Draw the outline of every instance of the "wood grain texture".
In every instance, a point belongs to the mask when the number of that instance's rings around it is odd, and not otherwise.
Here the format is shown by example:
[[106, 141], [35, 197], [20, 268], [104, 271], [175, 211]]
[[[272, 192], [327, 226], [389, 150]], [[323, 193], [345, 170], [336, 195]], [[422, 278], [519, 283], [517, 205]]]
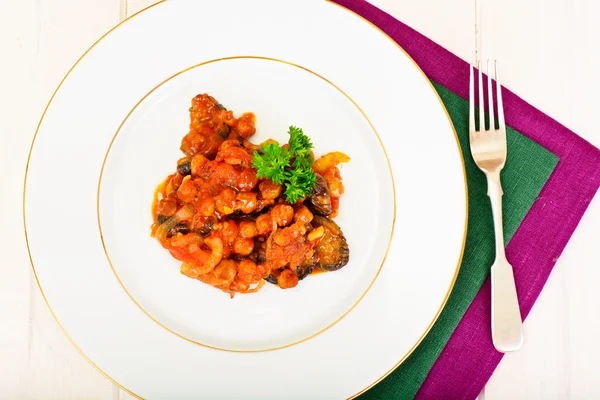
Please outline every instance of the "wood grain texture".
[[[595, 115], [600, 102], [594, 97], [600, 90], [600, 79], [597, 73], [600, 62], [600, 27], [596, 21], [600, 6], [597, 1], [528, 1], [509, 0], [501, 2], [487, 1], [483, 10], [484, 57], [500, 59], [503, 83], [527, 100], [600, 148], [600, 133]], [[556, 266], [544, 290], [524, 326], [526, 341], [522, 351], [506, 356], [486, 388], [486, 399], [600, 399], [600, 388], [595, 382], [598, 374], [595, 362], [600, 356], [597, 340], [600, 335], [600, 323], [595, 316], [600, 314], [600, 296], [595, 283], [600, 282], [600, 197], [596, 196], [583, 220]]]
[[0, 315], [3, 322], [0, 326], [0, 398], [8, 399], [113, 399], [115, 394], [114, 386], [92, 367], [73, 347], [53, 319], [33, 277], [24, 241], [22, 214], [22, 198], [25, 163], [33, 135], [40, 117], [53, 91], [72, 64], [95, 40], [118, 21], [116, 1], [107, 0], [0, 1], [0, 53], [2, 57], [0, 68], [0, 86], [2, 93], [0, 97], [0, 218], [3, 222], [0, 238], [2, 245], [2, 255], [0, 287]]
[[132, 15], [149, 6], [158, 2], [157, 0], [126, 0], [128, 5], [128, 15]]
[[[68, 69], [93, 42], [122, 19], [152, 4], [154, 0], [0, 0], [0, 122], [0, 216], [4, 229], [0, 230], [3, 256], [0, 268], [0, 399], [91, 399], [130, 400], [134, 398], [106, 379], [77, 352], [54, 321], [33, 278], [22, 233], [22, 188], [25, 162], [31, 141], [40, 116], [52, 93]], [[600, 91], [600, 79], [597, 72], [600, 61], [600, 26], [595, 20], [600, 13], [600, 3], [595, 0], [507, 0], [503, 1], [479, 0], [483, 59], [491, 57], [500, 59], [503, 82], [521, 96], [569, 127], [597, 146], [600, 142], [596, 113], [600, 103], [594, 95]], [[485, 400], [522, 399], [600, 399], [595, 362], [600, 356], [600, 348], [595, 345], [600, 333], [600, 295], [596, 287], [600, 279], [600, 199], [597, 195], [556, 267], [525, 325], [526, 343], [521, 351], [506, 356], [486, 388]], [[371, 0], [378, 6], [431, 38], [466, 60], [474, 60], [474, 0]]]

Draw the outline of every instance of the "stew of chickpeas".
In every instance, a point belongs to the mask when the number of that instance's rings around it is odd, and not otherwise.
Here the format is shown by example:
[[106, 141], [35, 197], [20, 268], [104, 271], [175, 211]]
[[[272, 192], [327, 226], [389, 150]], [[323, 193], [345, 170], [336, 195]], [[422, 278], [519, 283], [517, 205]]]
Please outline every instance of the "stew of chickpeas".
[[190, 130], [182, 140], [180, 148], [185, 155], [177, 163], [176, 171], [165, 179], [156, 190], [153, 206], [152, 236], [176, 259], [182, 262], [181, 274], [194, 278], [230, 294], [257, 292], [267, 280], [283, 289], [295, 287], [299, 281], [316, 271], [333, 271], [344, 267], [349, 262], [349, 248], [343, 232], [333, 219], [338, 214], [339, 200], [344, 192], [338, 164], [350, 161], [349, 157], [339, 152], [327, 153], [315, 161], [311, 150], [310, 157], [315, 179], [310, 193], [302, 199], [292, 204], [286, 200], [285, 188], [269, 179], [259, 178], [253, 164], [253, 156], [262, 154], [262, 147], [248, 141], [255, 133], [255, 116], [251, 113], [242, 114], [239, 118], [209, 95], [201, 94], [193, 98], [190, 110]]

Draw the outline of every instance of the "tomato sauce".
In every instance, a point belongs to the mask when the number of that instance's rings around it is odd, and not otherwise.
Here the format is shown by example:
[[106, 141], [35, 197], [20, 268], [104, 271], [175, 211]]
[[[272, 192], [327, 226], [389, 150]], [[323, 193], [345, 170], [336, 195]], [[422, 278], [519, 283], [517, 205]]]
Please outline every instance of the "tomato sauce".
[[[348, 262], [347, 244], [338, 226], [331, 219], [337, 214], [343, 189], [337, 164], [350, 160], [342, 153], [329, 153], [317, 160], [313, 168], [320, 176], [319, 196], [313, 195], [292, 205], [286, 201], [283, 186], [258, 177], [252, 165], [254, 152], [261, 152], [260, 146], [248, 141], [256, 133], [254, 113], [246, 113], [237, 118], [209, 94], [200, 94], [192, 100], [190, 110], [190, 130], [182, 139], [180, 148], [185, 155], [177, 163], [176, 171], [159, 184], [154, 194], [151, 233], [172, 256], [182, 262], [181, 273], [229, 293], [250, 293], [259, 290], [266, 280], [284, 289], [293, 287], [309, 274], [319, 271], [339, 269]], [[328, 254], [326, 258], [335, 260], [324, 265], [315, 254]], [[329, 238], [327, 249], [320, 244], [323, 237]], [[315, 211], [320, 218], [325, 214], [329, 220], [315, 219]]]

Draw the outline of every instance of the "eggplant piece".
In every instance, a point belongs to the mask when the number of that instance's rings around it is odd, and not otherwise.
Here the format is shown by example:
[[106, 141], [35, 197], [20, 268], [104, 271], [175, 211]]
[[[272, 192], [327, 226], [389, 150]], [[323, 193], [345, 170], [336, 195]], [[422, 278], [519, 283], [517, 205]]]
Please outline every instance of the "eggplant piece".
[[258, 255], [256, 251], [254, 249], [246, 258], [254, 262], [255, 263], [257, 263], [258, 257]]
[[[312, 273], [315, 267], [315, 264], [313, 258], [309, 258], [301, 265], [296, 268], [294, 272], [298, 278], [298, 280], [302, 280]], [[283, 271], [283, 268], [271, 272], [272, 273], [264, 279], [271, 284], [278, 284], [278, 278], [279, 274]]]
[[161, 225], [170, 218], [166, 216], [161, 214], [158, 214], [157, 217], [157, 221], [159, 225]]
[[312, 224], [315, 228], [321, 226], [324, 228], [324, 233], [321, 239], [315, 247], [315, 258], [316, 260], [315, 267], [327, 271], [335, 271], [340, 269], [348, 263], [349, 259], [349, 246], [340, 227], [332, 220], [321, 216], [315, 215]]
[[222, 123], [216, 130], [216, 132], [221, 138], [226, 139], [228, 138], [230, 132], [230, 128], [228, 124]]
[[194, 231], [206, 237], [207, 236], [212, 232], [213, 225], [217, 222], [215, 217], [211, 216], [207, 217], [202, 217], [195, 221], [193, 228], [194, 228]]
[[242, 138], [242, 145], [251, 155], [255, 152], [257, 152], [261, 155], [263, 155], [264, 151], [261, 146], [252, 143], [248, 140]]
[[247, 220], [254, 221], [261, 215], [265, 213], [264, 208], [260, 211], [255, 211], [251, 213], [247, 214], [238, 209], [233, 212], [233, 213], [228, 215], [228, 217], [232, 219], [232, 220], [241, 221]]
[[190, 175], [191, 173], [191, 161], [188, 161], [184, 163], [178, 165], [177, 168], [178, 173], [184, 176]]
[[297, 276], [299, 280], [302, 280], [312, 273], [315, 267], [314, 256], [309, 258], [303, 263], [303, 264], [297, 267], [295, 271]]
[[281, 273], [283, 270], [283, 268], [282, 268], [280, 269], [279, 269], [272, 271], [270, 275], [265, 278], [264, 279], [268, 282], [273, 284], [278, 285], [278, 278]]
[[187, 224], [183, 223], [178, 223], [172, 228], [171, 228], [167, 234], [167, 237], [171, 237], [177, 234], [178, 233], [184, 234], [184, 235], [190, 232], [190, 230]]
[[323, 176], [317, 173], [316, 174], [316, 185], [312, 192], [311, 196], [307, 199], [306, 204], [311, 211], [316, 215], [327, 216], [331, 215], [333, 211], [332, 206], [331, 199], [327, 182]]
[[255, 240], [255, 245], [254, 250], [256, 251], [257, 257], [257, 263], [262, 263], [266, 261], [266, 241], [261, 241]]
[[[259, 260], [259, 252], [261, 244], [264, 243], [259, 240], [255, 237], [254, 240], [254, 246], [252, 252], [246, 256], [239, 256], [241, 261], [244, 259], [248, 259], [252, 261], [256, 264], [262, 263], [266, 260], [264, 258], [265, 254], [264, 248], [263, 250], [262, 259]], [[237, 254], [234, 254], [233, 257], [236, 258]]]

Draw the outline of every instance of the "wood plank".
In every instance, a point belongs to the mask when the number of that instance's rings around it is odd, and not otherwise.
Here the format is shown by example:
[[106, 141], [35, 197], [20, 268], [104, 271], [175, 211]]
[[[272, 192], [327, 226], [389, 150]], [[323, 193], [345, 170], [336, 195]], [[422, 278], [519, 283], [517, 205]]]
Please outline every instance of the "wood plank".
[[[600, 63], [600, 27], [596, 21], [600, 6], [596, 1], [539, 0], [527, 2], [509, 0], [501, 2], [483, 1], [484, 35], [484, 58], [499, 58], [501, 65], [502, 81], [524, 98], [569, 127], [594, 144], [600, 147], [600, 137], [595, 116], [598, 103], [592, 96], [600, 90], [600, 81], [597, 77], [597, 67]], [[600, 249], [593, 240], [600, 237], [600, 199], [596, 196], [583, 220], [557, 264], [545, 288], [525, 324], [525, 345], [521, 351], [506, 356], [486, 387], [486, 399], [493, 400], [512, 398], [541, 399], [571, 399], [600, 398], [600, 389], [595, 383], [596, 360], [600, 357], [600, 350], [596, 344], [600, 331], [600, 322], [592, 316], [600, 314], [600, 301], [595, 283], [600, 281]]]
[[[0, 87], [5, 95], [0, 97], [0, 176], [2, 191], [0, 215], [4, 228], [0, 232], [0, 239], [3, 244], [2, 280], [0, 280], [0, 315], [11, 322], [0, 327], [0, 357], [4, 362], [0, 363], [0, 392], [3, 398], [52, 399], [110, 399], [114, 397], [113, 385], [92, 367], [74, 348], [59, 328], [50, 313], [33, 278], [24, 242], [21, 208], [25, 163], [33, 135], [39, 119], [53, 91], [72, 64], [96, 39], [118, 21], [118, 0], [59, 0], [45, 1], [24, 0], [9, 2], [0, 2], [0, 47], [3, 60], [0, 77]], [[57, 185], [66, 184], [59, 179]]]
[[598, 103], [591, 95], [600, 91], [600, 81], [597, 77], [597, 67], [600, 62], [600, 51], [597, 45], [600, 41], [600, 27], [595, 20], [600, 11], [600, 3], [593, 0], [570, 1], [558, 0], [537, 0], [524, 3], [518, 0], [509, 0], [501, 3], [486, 1], [484, 15], [487, 57], [497, 57], [502, 63], [502, 81], [524, 98], [595, 144], [600, 148], [600, 137], [594, 115]]
[[127, 16], [130, 16], [149, 6], [158, 2], [160, 2], [156, 0], [127, 0]]

